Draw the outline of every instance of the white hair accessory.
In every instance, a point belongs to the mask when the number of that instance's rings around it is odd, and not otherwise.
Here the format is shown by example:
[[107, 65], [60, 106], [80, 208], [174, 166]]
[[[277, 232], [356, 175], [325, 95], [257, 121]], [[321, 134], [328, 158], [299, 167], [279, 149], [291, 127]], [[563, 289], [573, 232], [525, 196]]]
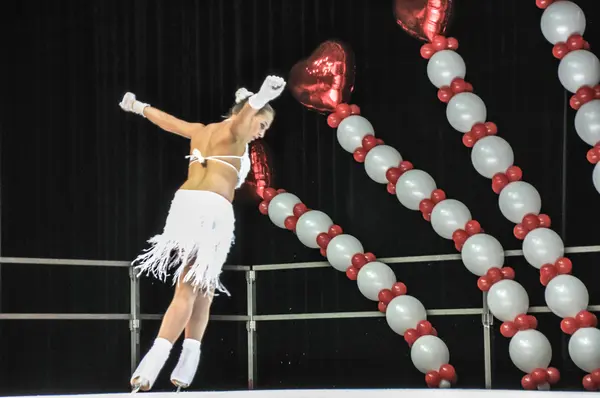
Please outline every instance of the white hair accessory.
[[236, 91], [235, 96], [236, 103], [240, 103], [254, 94], [245, 88], [241, 88]]

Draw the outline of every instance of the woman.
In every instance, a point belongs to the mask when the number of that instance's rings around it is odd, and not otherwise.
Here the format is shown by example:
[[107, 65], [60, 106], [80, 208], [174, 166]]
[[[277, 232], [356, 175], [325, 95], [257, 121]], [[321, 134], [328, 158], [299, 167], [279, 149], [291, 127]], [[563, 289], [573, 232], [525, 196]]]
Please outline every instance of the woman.
[[185, 329], [185, 338], [180, 358], [171, 376], [171, 382], [179, 388], [187, 388], [194, 378], [199, 362], [201, 341], [209, 320], [209, 311], [215, 289], [229, 294], [218, 279], [234, 238], [234, 215], [231, 203], [236, 189], [242, 185], [250, 168], [248, 153], [248, 142], [263, 137], [273, 121], [275, 113], [269, 102], [279, 96], [285, 87], [285, 82], [281, 77], [267, 76], [257, 95], [240, 88], [236, 94], [236, 103], [231, 110], [228, 118], [221, 122], [207, 125], [185, 122], [137, 100], [134, 94], [127, 93], [119, 105], [123, 110], [141, 115], [166, 131], [180, 135], [191, 140], [188, 179], [176, 193], [172, 202], [163, 232], [149, 240], [150, 248], [132, 262], [140, 273], [152, 274], [163, 281], [174, 268], [173, 281], [176, 286], [173, 300], [165, 314], [157, 337], [152, 347], [139, 364], [130, 381], [133, 391], [149, 391], [169, 356], [173, 344]]

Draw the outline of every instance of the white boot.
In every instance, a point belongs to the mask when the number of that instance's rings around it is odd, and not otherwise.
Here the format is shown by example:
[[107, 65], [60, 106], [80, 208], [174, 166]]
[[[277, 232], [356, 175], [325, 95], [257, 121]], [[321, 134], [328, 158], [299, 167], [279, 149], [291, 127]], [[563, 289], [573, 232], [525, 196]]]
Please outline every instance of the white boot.
[[171, 382], [176, 386], [180, 388], [188, 388], [192, 382], [196, 373], [199, 363], [201, 350], [200, 348], [201, 344], [200, 341], [192, 339], [185, 339], [182, 346], [182, 351], [178, 362], [171, 375]]
[[134, 392], [139, 390], [146, 391], [151, 389], [161, 370], [168, 358], [173, 344], [164, 338], [157, 338], [151, 348], [139, 364], [130, 381], [131, 386]]

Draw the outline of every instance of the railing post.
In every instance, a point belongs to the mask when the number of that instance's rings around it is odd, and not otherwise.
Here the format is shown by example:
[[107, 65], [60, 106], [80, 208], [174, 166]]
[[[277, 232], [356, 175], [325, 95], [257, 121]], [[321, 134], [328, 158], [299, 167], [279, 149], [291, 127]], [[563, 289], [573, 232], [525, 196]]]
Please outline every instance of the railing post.
[[255, 286], [256, 274], [254, 270], [251, 269], [246, 271], [247, 293], [247, 312], [248, 320], [246, 324], [247, 334], [247, 351], [248, 373], [248, 389], [253, 391], [257, 376], [257, 359], [256, 350], [257, 346], [256, 335], [256, 322], [254, 319], [256, 307], [256, 288]]
[[485, 385], [486, 389], [492, 389], [492, 373], [491, 366], [492, 368], [491, 353], [491, 328], [493, 324], [493, 316], [490, 311], [487, 302], [487, 292], [483, 292], [483, 302], [482, 321], [483, 329], [484, 351], [484, 363]]
[[139, 280], [135, 274], [133, 267], [129, 268], [130, 286], [130, 318], [129, 322], [130, 334], [130, 350], [131, 354], [130, 357], [131, 372], [133, 373], [135, 370], [139, 361], [140, 349], [140, 331], [141, 327], [140, 312], [140, 297]]

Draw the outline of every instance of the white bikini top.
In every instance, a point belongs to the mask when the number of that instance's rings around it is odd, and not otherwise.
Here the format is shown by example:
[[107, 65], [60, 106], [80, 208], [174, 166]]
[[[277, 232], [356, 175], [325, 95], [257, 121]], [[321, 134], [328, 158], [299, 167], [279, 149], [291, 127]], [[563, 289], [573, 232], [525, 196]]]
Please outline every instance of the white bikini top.
[[[197, 162], [205, 166], [208, 160], [213, 160], [221, 163], [233, 168], [238, 176], [238, 182], [236, 186], [236, 189], [240, 187], [244, 183], [251, 168], [251, 163], [249, 155], [249, 146], [247, 145], [244, 153], [242, 156], [224, 155], [219, 155], [204, 157], [198, 149], [193, 149], [191, 155], [186, 156], [186, 158], [190, 159], [190, 164]], [[221, 159], [240, 159], [241, 165], [239, 172], [237, 168], [233, 165]]]

